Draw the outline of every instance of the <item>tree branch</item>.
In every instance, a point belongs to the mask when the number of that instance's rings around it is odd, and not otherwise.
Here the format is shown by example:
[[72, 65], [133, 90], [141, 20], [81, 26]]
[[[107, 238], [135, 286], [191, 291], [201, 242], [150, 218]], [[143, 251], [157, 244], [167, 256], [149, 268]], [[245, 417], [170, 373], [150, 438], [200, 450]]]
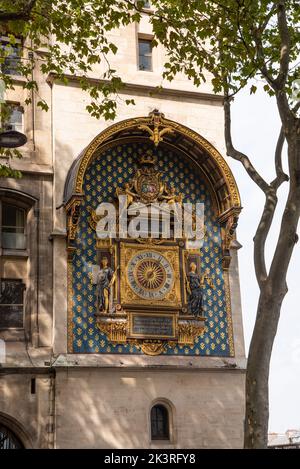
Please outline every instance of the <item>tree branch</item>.
[[277, 201], [276, 189], [270, 188], [266, 194], [266, 198], [264, 207], [262, 215], [255, 235], [253, 240], [254, 242], [254, 259], [255, 271], [258, 284], [262, 288], [263, 283], [267, 280], [267, 271], [265, 259], [265, 245], [272, 223], [275, 211], [277, 205]]
[[231, 117], [230, 98], [227, 96], [225, 96], [224, 101], [225, 128], [225, 139], [227, 155], [242, 163], [248, 174], [251, 178], [265, 194], [267, 193], [270, 188], [268, 184], [263, 178], [257, 171], [254, 167], [247, 155], [235, 149], [232, 142], [231, 131]]
[[225, 138], [227, 155], [241, 162], [251, 178], [265, 194], [265, 203], [263, 211], [254, 239], [254, 262], [257, 281], [261, 289], [268, 276], [265, 258], [265, 245], [272, 223], [277, 205], [277, 189], [283, 182], [289, 179], [282, 169], [282, 152], [285, 136], [283, 128], [281, 128], [275, 152], [275, 157], [276, 177], [273, 182], [269, 185], [256, 170], [250, 161], [247, 155], [235, 149], [232, 142], [231, 131], [230, 97], [226, 96], [224, 102], [225, 124]]
[[260, 32], [257, 30], [253, 30], [253, 34], [256, 46], [256, 52], [259, 65], [261, 63], [258, 67], [262, 75], [266, 80], [269, 85], [275, 90], [275, 81], [270, 71], [268, 70], [266, 62], [262, 44]]
[[276, 95], [277, 103], [282, 123], [286, 127], [287, 120], [291, 115], [290, 109], [287, 97], [284, 89], [289, 70], [290, 54], [290, 36], [287, 23], [286, 12], [286, 0], [275, 0], [274, 5], [277, 9], [278, 27], [281, 43], [280, 70], [277, 78], [273, 78], [267, 67], [265, 59], [261, 36], [261, 28], [252, 31], [255, 39], [258, 60], [261, 61], [260, 70], [267, 82], [274, 91]]
[[287, 22], [286, 11], [286, 0], [277, 0], [277, 15], [278, 29], [280, 37], [281, 42], [280, 59], [280, 67], [278, 76], [275, 81], [279, 89], [282, 89], [285, 84], [288, 74], [289, 70], [290, 56], [290, 35]]
[[275, 156], [276, 178], [271, 182], [270, 187], [266, 194], [266, 198], [264, 208], [254, 239], [254, 263], [256, 276], [260, 289], [267, 278], [267, 271], [265, 259], [265, 245], [272, 223], [277, 205], [277, 190], [284, 181], [288, 181], [289, 177], [284, 173], [282, 165], [282, 151], [285, 139], [284, 129], [281, 127], [275, 151]]
[[276, 5], [273, 5], [269, 12], [266, 16], [264, 20], [259, 27], [258, 30], [259, 33], [262, 34], [268, 25], [268, 24], [270, 20], [273, 16], [276, 10]]
[[23, 10], [18, 12], [18, 11], [14, 12], [0, 11], [0, 22], [4, 23], [8, 21], [24, 20], [25, 21], [30, 19], [30, 16], [33, 8], [36, 2], [36, 0], [30, 0]]
[[288, 175], [284, 173], [282, 165], [282, 151], [285, 139], [284, 127], [282, 125], [279, 135], [276, 147], [275, 154], [275, 159], [276, 177], [271, 183], [270, 185], [277, 191], [277, 190], [283, 182], [288, 181], [289, 181], [289, 177]]
[[297, 104], [292, 108], [292, 112], [297, 119], [297, 111], [299, 110], [300, 106], [300, 99]]

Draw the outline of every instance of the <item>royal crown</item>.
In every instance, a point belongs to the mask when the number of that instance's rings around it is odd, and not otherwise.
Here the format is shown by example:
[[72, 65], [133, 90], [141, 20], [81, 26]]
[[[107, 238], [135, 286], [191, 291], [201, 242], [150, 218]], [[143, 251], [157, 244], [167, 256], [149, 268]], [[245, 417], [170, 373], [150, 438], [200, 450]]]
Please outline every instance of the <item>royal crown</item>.
[[155, 158], [151, 151], [148, 151], [146, 154], [141, 156], [139, 161], [141, 165], [154, 165], [156, 160], [155, 159]]

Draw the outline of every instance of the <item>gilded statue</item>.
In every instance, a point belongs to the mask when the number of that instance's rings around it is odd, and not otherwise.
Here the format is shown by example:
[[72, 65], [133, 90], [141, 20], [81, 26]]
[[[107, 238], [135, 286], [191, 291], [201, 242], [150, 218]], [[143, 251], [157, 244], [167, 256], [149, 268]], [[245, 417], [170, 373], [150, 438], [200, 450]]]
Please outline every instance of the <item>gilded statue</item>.
[[161, 195], [161, 199], [165, 200], [169, 204], [177, 203], [181, 204], [183, 199], [182, 193], [176, 194], [176, 190], [174, 186], [170, 187], [170, 189], [167, 185], [163, 185], [163, 188], [162, 193], [164, 190], [165, 194], [166, 195]]
[[202, 291], [204, 286], [206, 282], [210, 288], [215, 289], [215, 286], [211, 277], [206, 274], [202, 276], [197, 272], [197, 266], [195, 262], [191, 262], [189, 267], [190, 269], [186, 276], [186, 288], [188, 295], [188, 313], [197, 316], [202, 316], [203, 308], [203, 296]]
[[101, 267], [98, 273], [97, 278], [96, 294], [98, 307], [98, 311], [104, 314], [108, 314], [110, 309], [110, 303], [112, 299], [112, 287], [115, 281], [116, 277], [116, 271], [114, 272], [112, 268], [108, 266], [108, 257], [103, 257], [101, 261]]
[[132, 185], [130, 183], [126, 182], [123, 187], [124, 188], [117, 188], [116, 191], [116, 195], [118, 196], [122, 195], [126, 196], [126, 207], [129, 207], [138, 195], [138, 194], [132, 191], [131, 188]]
[[191, 262], [190, 266], [190, 270], [187, 274], [187, 281], [188, 303], [188, 312], [195, 316], [201, 316], [202, 314], [203, 305], [202, 284], [202, 280], [200, 274], [197, 273], [197, 266], [195, 262]]

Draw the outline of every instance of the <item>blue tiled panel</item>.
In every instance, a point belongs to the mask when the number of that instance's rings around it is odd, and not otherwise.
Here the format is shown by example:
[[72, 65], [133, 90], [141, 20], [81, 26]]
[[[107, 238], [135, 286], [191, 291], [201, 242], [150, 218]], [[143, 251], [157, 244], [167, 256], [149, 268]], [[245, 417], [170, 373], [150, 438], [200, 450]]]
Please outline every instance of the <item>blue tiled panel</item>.
[[[73, 353], [133, 353], [138, 354], [143, 353], [131, 345], [112, 345], [102, 333], [96, 327], [94, 314], [96, 309], [95, 287], [91, 281], [92, 265], [97, 263], [95, 243], [95, 234], [88, 224], [89, 208], [96, 209], [100, 202], [113, 200], [116, 188], [132, 178], [137, 167], [136, 163], [138, 156], [153, 148], [152, 144], [135, 143], [121, 145], [107, 151], [93, 161], [87, 170], [84, 182], [84, 200], [76, 240], [76, 250], [73, 260]], [[204, 313], [207, 318], [206, 325], [206, 331], [202, 337], [197, 338], [193, 347], [179, 346], [165, 350], [165, 354], [174, 355], [196, 355], [229, 356], [229, 350], [224, 282], [221, 261], [221, 244], [220, 227], [213, 214], [209, 192], [195, 170], [194, 165], [173, 151], [162, 149], [156, 151], [158, 169], [164, 172], [163, 180], [170, 185], [174, 185], [179, 191], [183, 193], [185, 202], [203, 202], [205, 206], [205, 223], [207, 230], [207, 238], [201, 250], [202, 269], [208, 271], [216, 286], [216, 290], [211, 290], [207, 285], [204, 290]]]

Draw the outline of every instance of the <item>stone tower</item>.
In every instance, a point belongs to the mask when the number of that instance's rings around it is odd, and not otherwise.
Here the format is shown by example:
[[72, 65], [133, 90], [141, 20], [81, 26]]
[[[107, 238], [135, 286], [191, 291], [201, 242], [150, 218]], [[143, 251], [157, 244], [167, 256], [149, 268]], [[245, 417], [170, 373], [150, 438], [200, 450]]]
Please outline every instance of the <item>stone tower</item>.
[[[131, 25], [116, 34], [119, 51], [115, 64], [125, 83], [116, 123], [97, 121], [86, 113], [87, 97], [78, 85], [78, 77], [71, 76], [66, 86], [53, 73], [47, 77], [35, 74], [42, 95], [51, 106], [47, 114], [34, 105], [26, 107], [22, 116], [24, 130], [28, 137], [22, 160], [13, 164], [24, 173], [21, 180], [1, 180], [2, 243], [1, 250], [1, 331], [0, 430], [10, 445], [43, 448], [232, 448], [242, 447], [243, 435], [245, 358], [242, 324], [237, 251], [239, 247], [235, 232], [241, 205], [238, 189], [224, 153], [222, 96], [213, 94], [209, 82], [198, 89], [182, 75], [156, 92], [160, 84], [164, 53], [161, 47], [151, 50], [151, 31], [145, 17], [139, 26]], [[151, 204], [200, 203], [204, 206], [203, 233], [198, 245], [174, 235], [174, 213], [169, 235], [163, 239], [145, 234], [138, 239], [116, 233], [112, 238], [103, 239], [98, 236], [99, 205], [109, 203], [119, 209], [119, 195], [125, 196], [129, 224], [137, 204], [143, 204], [146, 212]], [[7, 100], [23, 106], [25, 95], [16, 77], [14, 91], [7, 92]], [[14, 226], [13, 234], [7, 241], [5, 218]], [[133, 98], [137, 105], [129, 107], [121, 103]], [[119, 210], [115, 223], [120, 227]]]

